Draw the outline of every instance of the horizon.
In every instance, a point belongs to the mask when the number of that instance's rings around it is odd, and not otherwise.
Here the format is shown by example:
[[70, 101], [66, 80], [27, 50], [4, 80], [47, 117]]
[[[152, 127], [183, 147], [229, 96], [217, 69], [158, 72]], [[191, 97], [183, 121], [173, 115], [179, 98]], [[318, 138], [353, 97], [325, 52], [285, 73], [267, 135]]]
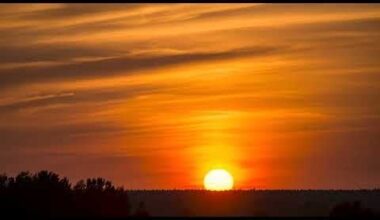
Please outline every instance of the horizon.
[[[279, 188], [275, 189], [255, 188], [234, 188], [226, 190], [208, 190], [203, 187], [199, 188], [141, 188], [126, 188], [122, 185], [114, 185], [114, 187], [118, 188], [120, 187], [127, 192], [145, 192], [149, 191], [154, 192], [173, 191], [178, 192], [192, 192], [197, 191], [215, 193], [241, 192], [247, 192], [258, 191], [256, 192], [265, 191], [380, 191], [380, 187], [368, 188], [329, 188], [311, 188], [307, 189], [303, 188], [295, 189], [297, 188]], [[75, 184], [82, 180], [101, 178], [104, 177], [90, 177], [81, 179], [76, 182], [73, 182], [65, 176], [61, 176], [53, 171], [45, 170], [40, 170], [43, 171], [52, 172], [58, 175], [59, 178], [67, 178], [70, 188], [74, 188]], [[15, 178], [15, 176], [9, 176], [5, 173], [0, 173], [0, 176], [3, 175], [7, 176], [9, 178]], [[25, 172], [31, 175], [36, 174], [29, 171], [20, 171]], [[113, 184], [112, 180], [108, 179], [103, 180], [109, 181]]]
[[380, 103], [379, 99], [380, 91], [380, 5], [375, 4], [175, 4], [4, 4], [0, 5], [0, 30], [1, 36], [0, 53], [0, 173], [15, 175], [21, 171], [51, 170], [75, 182], [81, 179], [100, 176], [128, 189], [239, 189], [244, 190], [309, 189], [378, 189], [380, 181]]

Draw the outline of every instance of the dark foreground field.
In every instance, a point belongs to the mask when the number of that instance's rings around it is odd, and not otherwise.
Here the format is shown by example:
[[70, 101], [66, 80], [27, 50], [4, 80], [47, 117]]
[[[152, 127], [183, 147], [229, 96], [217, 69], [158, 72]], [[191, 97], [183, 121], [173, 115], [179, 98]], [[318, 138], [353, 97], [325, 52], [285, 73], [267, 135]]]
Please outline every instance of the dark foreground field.
[[25, 217], [118, 217], [141, 216], [359, 216], [366, 217], [375, 216], [380, 217], [380, 190], [333, 191], [329, 190], [280, 190], [262, 191], [258, 190], [244, 191], [234, 191], [216, 192], [200, 190], [174, 190], [136, 191], [126, 190], [121, 187], [115, 187], [111, 182], [101, 178], [91, 178], [79, 181], [75, 184], [71, 184], [67, 178], [63, 178], [53, 172], [43, 171], [35, 173], [22, 172], [15, 176], [0, 175], [0, 216]]
[[379, 213], [380, 209], [380, 190], [330, 191], [332, 190], [270, 190], [213, 192], [198, 190], [193, 191], [129, 191], [128, 193], [132, 207], [137, 207], [139, 202], [144, 202], [146, 209], [151, 215], [158, 216], [318, 216], [341, 215], [368, 215]]

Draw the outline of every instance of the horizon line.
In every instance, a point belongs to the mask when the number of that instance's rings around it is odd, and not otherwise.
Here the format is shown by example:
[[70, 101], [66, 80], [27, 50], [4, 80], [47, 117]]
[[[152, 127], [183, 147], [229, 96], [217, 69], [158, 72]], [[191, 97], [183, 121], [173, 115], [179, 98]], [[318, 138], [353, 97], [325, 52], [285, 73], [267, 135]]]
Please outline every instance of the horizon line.
[[249, 191], [380, 191], [380, 187], [378, 188], [367, 188], [347, 189], [337, 189], [339, 188], [331, 189], [282, 189], [254, 189], [256, 188], [248, 189], [239, 189], [223, 190], [217, 191], [217, 190], [197, 189], [175, 189], [177, 188], [171, 189], [144, 189], [125, 189], [123, 190], [130, 191], [196, 191], [215, 192], [230, 192]]

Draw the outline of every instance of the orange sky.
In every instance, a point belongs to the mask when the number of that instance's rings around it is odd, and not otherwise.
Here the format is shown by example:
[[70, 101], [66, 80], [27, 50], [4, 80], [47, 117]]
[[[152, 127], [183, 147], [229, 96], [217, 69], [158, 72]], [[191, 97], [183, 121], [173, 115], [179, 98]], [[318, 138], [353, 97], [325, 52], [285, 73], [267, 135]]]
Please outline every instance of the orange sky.
[[52, 170], [75, 181], [80, 178], [102, 176], [128, 188], [201, 188], [203, 176], [210, 169], [223, 167], [234, 175], [236, 188], [284, 189], [297, 188], [379, 188], [380, 122], [380, 62], [380, 6], [364, 4], [140, 4], [33, 4], [1, 4], [0, 9], [0, 134], [0, 172], [14, 174], [22, 170], [36, 171], [42, 169]]

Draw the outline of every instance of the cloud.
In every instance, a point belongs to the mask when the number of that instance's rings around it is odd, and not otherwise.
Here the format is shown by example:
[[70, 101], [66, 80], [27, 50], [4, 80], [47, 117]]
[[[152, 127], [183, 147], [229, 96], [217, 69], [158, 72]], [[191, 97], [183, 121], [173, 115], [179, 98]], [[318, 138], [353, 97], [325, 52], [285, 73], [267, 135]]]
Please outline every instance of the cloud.
[[126, 4], [63, 4], [58, 7], [54, 7], [48, 8], [42, 11], [33, 11], [29, 13], [22, 12], [19, 16], [23, 19], [44, 20], [48, 19], [57, 18], [63, 19], [67, 18], [78, 17], [78, 18], [86, 16], [96, 16], [100, 14], [121, 11], [129, 11], [139, 9], [144, 7], [144, 5], [132, 4], [124, 5]]
[[109, 50], [105, 51], [100, 48], [89, 47], [85, 47], [78, 45], [41, 45], [19, 46], [10, 46], [4, 45], [0, 47], [1, 52], [0, 57], [0, 64], [9, 64], [34, 62], [59, 61], [71, 61], [77, 59], [75, 58], [103, 57], [119, 55], [118, 51]]
[[15, 112], [20, 109], [22, 109], [39, 106], [53, 103], [70, 101], [74, 95], [74, 93], [61, 93], [59, 94], [52, 94], [40, 96], [37, 96], [29, 98], [12, 103], [4, 104], [0, 105], [0, 112], [6, 113], [7, 112]]
[[55, 93], [47, 94], [40, 94], [32, 96], [27, 97], [13, 98], [13, 100], [4, 103], [0, 103], [0, 113], [16, 113], [21, 110], [44, 108], [52, 105], [59, 104], [66, 104], [70, 105], [92, 103], [109, 103], [113, 101], [123, 100], [125, 102], [129, 98], [133, 98], [142, 95], [147, 94], [151, 94], [159, 90], [157, 88], [150, 86], [130, 86], [126, 87], [122, 85], [121, 87], [117, 87], [102, 89], [98, 89], [76, 90], [68, 92]]
[[204, 62], [217, 61], [235, 58], [252, 56], [253, 57], [257, 56], [258, 57], [285, 51], [287, 48], [275, 47], [252, 47], [250, 48], [242, 48], [233, 50], [217, 52], [198, 52], [172, 55], [145, 57], [122, 56], [122, 57], [111, 58], [92, 62], [78, 62], [70, 64], [48, 67], [20, 68], [0, 71], [0, 86], [4, 89], [15, 85], [36, 82], [47, 82], [57, 80], [69, 80], [88, 79], [96, 77], [108, 77], [118, 75], [128, 75], [135, 74], [143, 70], [147, 71], [166, 67], [173, 65], [187, 64], [195, 62]]
[[0, 150], [3, 152], [17, 149], [22, 150], [33, 149], [37, 151], [49, 149], [63, 149], [67, 150], [71, 149], [73, 145], [82, 144], [81, 150], [85, 149], [90, 150], [105, 144], [98, 138], [122, 133], [131, 129], [132, 133], [136, 128], [129, 127], [128, 125], [122, 126], [109, 122], [103, 122], [99, 121], [75, 123], [57, 124], [61, 118], [55, 118], [56, 121], [49, 124], [43, 124], [39, 125], [35, 124], [17, 125], [9, 125], [7, 126], [1, 125], [0, 130], [0, 137], [2, 141]]

